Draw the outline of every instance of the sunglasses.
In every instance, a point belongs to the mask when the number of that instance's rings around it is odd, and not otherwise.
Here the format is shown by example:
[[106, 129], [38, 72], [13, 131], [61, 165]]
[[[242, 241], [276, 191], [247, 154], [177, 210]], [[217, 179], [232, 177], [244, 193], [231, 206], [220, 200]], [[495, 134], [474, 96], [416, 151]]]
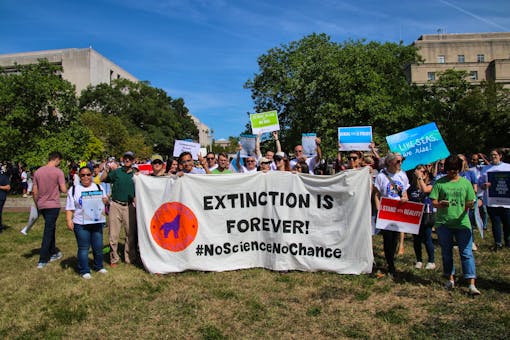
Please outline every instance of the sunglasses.
[[163, 162], [159, 161], [155, 161], [153, 162], [152, 163], [152, 164], [157, 165], [163, 165]]
[[275, 161], [281, 161], [283, 158], [280, 156], [276, 156], [274, 157]]
[[397, 159], [396, 164], [401, 164], [402, 162], [402, 160], [398, 160]]
[[353, 156], [351, 157], [347, 157], [348, 160], [356, 160], [359, 158], [357, 156]]
[[304, 151], [302, 150], [295, 150], [295, 153], [301, 153]]
[[271, 162], [262, 162], [261, 164], [269, 165]]
[[213, 160], [216, 158], [212, 157], [207, 157], [206, 160]]
[[248, 160], [245, 162], [249, 163], [253, 163], [256, 161], [254, 160]]
[[80, 177], [90, 177], [93, 175], [90, 173], [87, 173], [83, 174], [79, 174]]

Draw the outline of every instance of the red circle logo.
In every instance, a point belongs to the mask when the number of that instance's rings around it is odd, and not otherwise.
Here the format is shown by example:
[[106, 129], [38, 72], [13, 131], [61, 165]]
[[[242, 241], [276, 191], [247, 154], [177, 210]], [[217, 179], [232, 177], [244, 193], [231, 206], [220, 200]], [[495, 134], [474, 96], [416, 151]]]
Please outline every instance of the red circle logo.
[[198, 223], [195, 215], [188, 207], [181, 203], [177, 202], [170, 202], [162, 204], [155, 212], [151, 221], [151, 233], [153, 238], [158, 245], [167, 250], [175, 252], [181, 251], [187, 248], [195, 239], [198, 229]]

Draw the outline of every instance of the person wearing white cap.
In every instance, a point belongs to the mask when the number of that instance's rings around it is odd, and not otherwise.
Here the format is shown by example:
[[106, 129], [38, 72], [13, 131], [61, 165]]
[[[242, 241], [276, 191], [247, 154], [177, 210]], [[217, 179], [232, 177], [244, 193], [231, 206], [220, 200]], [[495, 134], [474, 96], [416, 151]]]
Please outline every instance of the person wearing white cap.
[[[259, 133], [256, 138], [255, 152], [256, 152], [257, 159], [260, 165], [262, 156], [260, 145], [261, 135], [263, 133]], [[270, 170], [276, 170], [276, 165], [273, 161], [273, 158], [275, 153], [271, 150], [267, 150], [264, 157], [265, 158], [271, 162], [270, 165]], [[277, 152], [281, 152], [282, 151], [281, 146], [278, 135], [278, 131], [273, 131], [272, 134], [275, 141]]]
[[157, 177], [166, 175], [165, 170], [165, 168], [162, 156], [158, 154], [156, 154], [151, 157], [151, 164], [153, 172], [152, 171], [151, 176], [155, 176]]
[[261, 171], [266, 172], [271, 170], [270, 165], [272, 163], [271, 160], [265, 157], [261, 157], [259, 160], [259, 171]]

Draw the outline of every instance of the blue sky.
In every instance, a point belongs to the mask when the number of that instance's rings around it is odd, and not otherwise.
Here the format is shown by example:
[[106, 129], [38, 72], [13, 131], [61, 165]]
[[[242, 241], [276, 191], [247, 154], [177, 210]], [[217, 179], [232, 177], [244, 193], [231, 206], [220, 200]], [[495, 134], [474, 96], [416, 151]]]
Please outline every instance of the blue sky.
[[53, 49], [91, 47], [141, 80], [147, 80], [154, 86], [165, 90], [173, 98], [182, 97], [190, 111], [212, 129], [216, 139], [239, 135], [248, 121], [247, 112], [254, 113], [250, 91], [243, 88], [243, 84], [258, 71], [257, 58], [271, 48], [297, 40], [313, 32], [329, 34], [333, 41], [341, 42], [348, 39], [360, 39], [410, 43], [423, 34], [435, 34], [439, 28], [448, 33], [493, 32], [510, 31], [510, 0], [471, 1], [436, 0], [420, 1], [365, 1], [249, 0], [108, 0], [66, 1], [62, 0], [26, 1], [0, 0], [0, 54]]

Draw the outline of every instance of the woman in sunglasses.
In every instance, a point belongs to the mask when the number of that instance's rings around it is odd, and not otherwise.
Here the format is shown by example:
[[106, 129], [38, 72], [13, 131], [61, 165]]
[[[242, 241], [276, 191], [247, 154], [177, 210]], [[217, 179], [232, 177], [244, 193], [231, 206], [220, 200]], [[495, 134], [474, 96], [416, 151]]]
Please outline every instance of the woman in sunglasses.
[[[384, 160], [385, 168], [376, 177], [374, 185], [374, 201], [376, 209], [380, 211], [380, 200], [384, 197], [396, 200], [406, 201], [408, 200], [407, 191], [410, 185], [406, 173], [401, 170], [401, 167], [403, 158], [400, 153], [389, 153]], [[396, 231], [386, 230], [380, 230], [383, 236], [384, 248], [384, 253], [388, 267], [388, 272], [392, 277], [396, 272], [394, 261], [395, 255], [400, 233]]]
[[436, 268], [434, 253], [434, 246], [432, 238], [432, 228], [435, 222], [432, 202], [429, 196], [432, 189], [430, 174], [425, 165], [418, 165], [412, 174], [412, 179], [408, 193], [410, 201], [416, 202], [424, 204], [424, 208], [420, 226], [419, 229], [419, 234], [415, 235], [413, 233], [413, 246], [416, 258], [415, 268], [420, 270], [423, 266], [422, 257], [422, 242], [425, 246], [428, 258], [428, 261], [424, 269], [432, 270]]
[[359, 151], [351, 151], [348, 153], [347, 160], [347, 169], [360, 169], [362, 166], [362, 153]]
[[271, 170], [271, 160], [265, 157], [261, 157], [259, 160], [259, 166], [258, 171], [261, 171], [266, 172]]
[[277, 152], [274, 158], [277, 170], [278, 171], [291, 171], [290, 164], [289, 160], [288, 159], [283, 152]]
[[307, 163], [303, 160], [299, 160], [295, 165], [293, 169], [294, 172], [309, 174], [309, 168]]
[[71, 187], [68, 191], [68, 195], [66, 205], [66, 222], [68, 229], [74, 232], [77, 241], [78, 249], [77, 253], [79, 274], [85, 279], [91, 279], [88, 254], [90, 246], [92, 248], [94, 261], [93, 269], [102, 274], [108, 273], [103, 267], [103, 228], [106, 222], [105, 211], [105, 205], [108, 201], [107, 197], [101, 187], [92, 181], [92, 173], [89, 168], [85, 166], [79, 169], [78, 175], [80, 179], [78, 185]]

